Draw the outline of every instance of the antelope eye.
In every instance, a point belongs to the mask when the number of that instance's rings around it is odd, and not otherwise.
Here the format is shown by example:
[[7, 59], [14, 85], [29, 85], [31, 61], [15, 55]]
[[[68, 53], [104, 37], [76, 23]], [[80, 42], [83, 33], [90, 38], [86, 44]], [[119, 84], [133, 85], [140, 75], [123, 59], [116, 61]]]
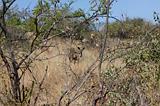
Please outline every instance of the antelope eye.
[[77, 48], [80, 50], [80, 47]]

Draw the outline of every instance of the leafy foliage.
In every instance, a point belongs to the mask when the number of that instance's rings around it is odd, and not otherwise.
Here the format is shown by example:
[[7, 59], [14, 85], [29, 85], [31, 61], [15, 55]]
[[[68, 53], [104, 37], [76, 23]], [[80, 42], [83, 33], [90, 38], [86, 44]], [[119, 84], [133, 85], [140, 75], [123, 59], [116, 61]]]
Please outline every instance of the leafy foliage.
[[135, 38], [139, 36], [144, 35], [146, 31], [150, 29], [152, 27], [151, 23], [144, 20], [140, 18], [131, 19], [127, 18], [125, 20], [120, 22], [118, 21], [114, 22], [109, 25], [109, 32], [110, 30], [109, 35], [110, 37], [114, 37], [127, 38]]

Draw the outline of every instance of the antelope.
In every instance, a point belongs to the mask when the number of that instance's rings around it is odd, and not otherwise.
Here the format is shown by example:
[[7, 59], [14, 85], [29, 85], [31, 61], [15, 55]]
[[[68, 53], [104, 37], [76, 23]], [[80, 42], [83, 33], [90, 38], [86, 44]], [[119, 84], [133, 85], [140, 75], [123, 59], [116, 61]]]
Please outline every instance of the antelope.
[[69, 47], [69, 51], [68, 55], [69, 61], [74, 63], [74, 64], [79, 62], [79, 61], [82, 56], [83, 50], [86, 48], [84, 47], [80, 48], [82, 47], [77, 47], [75, 48], [71, 47], [70, 49]]

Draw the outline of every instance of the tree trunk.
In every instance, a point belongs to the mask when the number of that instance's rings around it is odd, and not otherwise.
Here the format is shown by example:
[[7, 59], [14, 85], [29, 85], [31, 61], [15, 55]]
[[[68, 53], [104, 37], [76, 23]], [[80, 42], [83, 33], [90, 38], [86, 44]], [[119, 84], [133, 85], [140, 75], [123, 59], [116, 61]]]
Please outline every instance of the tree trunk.
[[21, 96], [20, 85], [20, 81], [18, 73], [18, 70], [17, 70], [13, 68], [11, 68], [10, 72], [12, 73], [9, 73], [11, 85], [12, 93], [14, 98], [16, 102], [21, 102]]

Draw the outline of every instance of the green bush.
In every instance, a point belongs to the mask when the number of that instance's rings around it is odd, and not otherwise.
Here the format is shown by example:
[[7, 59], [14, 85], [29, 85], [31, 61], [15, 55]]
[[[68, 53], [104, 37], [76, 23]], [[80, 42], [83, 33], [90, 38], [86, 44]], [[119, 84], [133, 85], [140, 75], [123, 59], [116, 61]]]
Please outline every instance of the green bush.
[[139, 18], [129, 19], [131, 18], [126, 18], [126, 20], [119, 22], [120, 21], [112, 22], [109, 26], [109, 36], [112, 37], [128, 38], [135, 38], [141, 35], [144, 35], [147, 30], [150, 29], [151, 23], [144, 20], [144, 19]]

